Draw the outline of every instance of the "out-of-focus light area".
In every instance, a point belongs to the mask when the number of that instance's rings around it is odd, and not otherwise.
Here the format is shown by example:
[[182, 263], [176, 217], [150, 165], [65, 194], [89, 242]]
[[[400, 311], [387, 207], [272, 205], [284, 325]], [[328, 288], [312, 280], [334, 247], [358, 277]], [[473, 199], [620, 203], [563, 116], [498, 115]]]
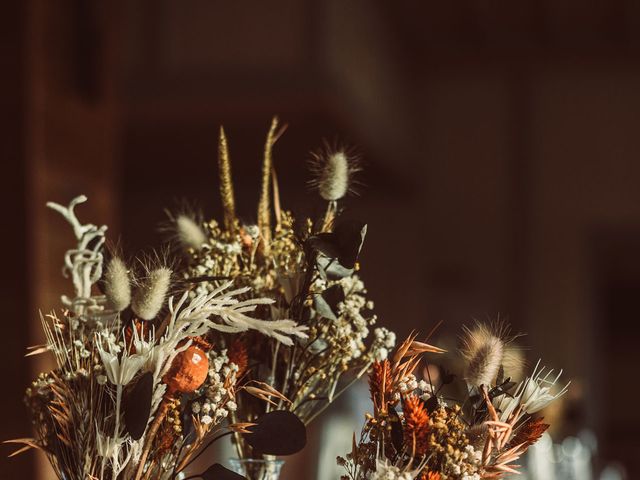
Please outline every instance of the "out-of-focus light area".
[[[399, 339], [415, 329], [425, 332], [443, 321], [431, 342], [455, 352], [460, 327], [476, 319], [506, 318], [519, 333], [530, 368], [540, 359], [573, 381], [569, 392], [544, 416], [554, 427], [522, 462], [526, 480], [616, 480], [640, 478], [640, 389], [637, 382], [640, 279], [640, 6], [633, 0], [484, 2], [292, 0], [260, 2], [137, 0], [25, 0], [6, 3], [1, 17], [2, 179], [3, 246], [0, 345], [2, 439], [29, 436], [23, 391], [44, 364], [23, 359], [26, 346], [42, 342], [38, 311], [59, 307], [58, 297], [69, 284], [60, 276], [63, 253], [73, 239], [66, 225], [43, 207], [47, 199], [63, 203], [84, 192], [91, 201], [81, 209], [85, 219], [109, 226], [109, 236], [131, 254], [159, 245], [163, 209], [186, 200], [210, 215], [219, 215], [216, 156], [217, 129], [224, 123], [229, 139], [239, 214], [248, 221], [255, 220], [264, 136], [274, 113], [290, 126], [273, 152], [284, 208], [315, 215], [322, 206], [308, 187], [307, 153], [334, 138], [357, 146], [365, 161], [358, 194], [345, 203], [351, 214], [369, 223], [361, 270], [381, 324], [397, 331]], [[338, 479], [335, 456], [346, 453], [370, 406], [365, 384], [359, 384], [310, 429], [310, 446], [285, 464], [282, 479]], [[7, 448], [0, 454], [0, 478], [51, 479], [38, 453], [6, 460]]]

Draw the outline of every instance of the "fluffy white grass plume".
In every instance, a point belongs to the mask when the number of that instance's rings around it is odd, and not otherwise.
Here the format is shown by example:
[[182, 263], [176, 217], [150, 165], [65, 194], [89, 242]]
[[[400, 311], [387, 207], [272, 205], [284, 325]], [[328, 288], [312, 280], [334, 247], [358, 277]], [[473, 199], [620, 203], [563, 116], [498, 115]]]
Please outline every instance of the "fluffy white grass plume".
[[348, 159], [345, 153], [339, 151], [328, 156], [318, 180], [318, 189], [321, 197], [328, 201], [336, 201], [345, 196], [349, 187], [349, 166]]
[[114, 256], [107, 266], [104, 277], [105, 293], [110, 306], [117, 311], [121, 311], [128, 307], [131, 302], [131, 287], [129, 275], [127, 267], [125, 263], [120, 257]]
[[353, 179], [353, 174], [360, 170], [358, 166], [358, 159], [357, 155], [352, 155], [348, 149], [333, 147], [325, 144], [324, 148], [319, 151], [312, 153], [312, 158], [310, 164], [310, 168], [314, 176], [310, 183], [313, 187], [317, 189], [322, 198], [330, 202], [335, 202], [343, 197], [352, 189]]
[[132, 309], [137, 316], [143, 320], [151, 320], [157, 316], [164, 304], [166, 296], [170, 286], [172, 270], [166, 267], [160, 267], [149, 271], [145, 279], [141, 281], [132, 302]]
[[198, 251], [207, 243], [208, 238], [206, 233], [200, 222], [201, 215], [190, 205], [185, 202], [180, 202], [175, 210], [164, 209], [167, 217], [159, 226], [159, 231], [163, 233], [171, 245], [179, 250], [185, 250], [192, 249]]
[[188, 248], [192, 248], [198, 251], [207, 240], [205, 233], [198, 223], [191, 216], [184, 214], [179, 214], [175, 219], [175, 229], [176, 237], [183, 247]]
[[465, 378], [468, 384], [477, 387], [484, 385], [489, 386], [497, 376], [503, 361], [505, 346], [500, 334], [484, 324], [477, 323], [473, 329], [464, 326], [463, 332], [461, 353], [465, 361]]

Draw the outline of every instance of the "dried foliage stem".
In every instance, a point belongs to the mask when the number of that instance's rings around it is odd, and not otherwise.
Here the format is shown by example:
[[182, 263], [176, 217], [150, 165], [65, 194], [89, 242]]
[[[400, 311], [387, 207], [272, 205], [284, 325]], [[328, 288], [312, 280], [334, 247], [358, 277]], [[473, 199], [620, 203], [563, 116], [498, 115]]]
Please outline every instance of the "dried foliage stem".
[[266, 140], [264, 150], [264, 156], [262, 169], [261, 192], [258, 207], [258, 225], [262, 239], [262, 250], [264, 255], [268, 255], [270, 250], [271, 237], [270, 204], [270, 182], [272, 171], [272, 151], [276, 136], [276, 131], [279, 123], [278, 118], [274, 116]]
[[229, 231], [234, 231], [236, 221], [235, 202], [232, 178], [231, 169], [231, 164], [227, 139], [224, 129], [221, 125], [219, 133], [218, 154], [218, 160], [220, 187], [220, 193], [224, 214], [224, 220], [225, 228]]

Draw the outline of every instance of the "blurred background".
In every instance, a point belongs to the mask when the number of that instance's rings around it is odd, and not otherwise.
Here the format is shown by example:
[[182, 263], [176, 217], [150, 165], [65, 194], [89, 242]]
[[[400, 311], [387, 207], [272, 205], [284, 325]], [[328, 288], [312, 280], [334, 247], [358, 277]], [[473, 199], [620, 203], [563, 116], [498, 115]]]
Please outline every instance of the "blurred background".
[[[547, 365], [564, 368], [573, 385], [557, 415], [554, 440], [588, 444], [597, 473], [614, 461], [625, 467], [629, 478], [639, 478], [640, 410], [637, 404], [640, 278], [640, 4], [632, 0], [483, 2], [292, 0], [252, 2], [141, 0], [27, 0], [4, 3], [0, 32], [3, 231], [1, 371], [3, 381], [1, 438], [28, 437], [29, 429], [22, 393], [46, 360], [24, 361], [25, 347], [42, 341], [37, 311], [58, 308], [58, 296], [69, 286], [60, 274], [63, 253], [73, 236], [63, 220], [43, 207], [47, 199], [65, 203], [82, 192], [90, 201], [78, 210], [84, 220], [106, 225], [130, 255], [158, 244], [163, 209], [185, 198], [211, 215], [218, 214], [216, 140], [218, 125], [225, 124], [229, 138], [240, 213], [249, 221], [255, 218], [262, 146], [273, 113], [290, 125], [274, 151], [285, 208], [315, 214], [321, 206], [306, 186], [308, 153], [328, 137], [357, 145], [366, 163], [359, 195], [347, 201], [348, 210], [369, 223], [361, 270], [382, 323], [404, 335], [414, 328], [425, 331], [443, 320], [436, 341], [452, 346], [462, 324], [500, 316], [528, 335], [522, 339], [530, 364], [542, 357]], [[313, 432], [312, 449], [287, 464], [283, 478], [337, 478], [329, 469], [337, 453], [322, 447], [336, 442], [347, 447], [366, 407], [349, 415], [358, 397], [355, 393]], [[0, 462], [1, 478], [51, 479], [34, 453], [6, 461], [3, 447]], [[312, 451], [322, 452], [321, 467]]]

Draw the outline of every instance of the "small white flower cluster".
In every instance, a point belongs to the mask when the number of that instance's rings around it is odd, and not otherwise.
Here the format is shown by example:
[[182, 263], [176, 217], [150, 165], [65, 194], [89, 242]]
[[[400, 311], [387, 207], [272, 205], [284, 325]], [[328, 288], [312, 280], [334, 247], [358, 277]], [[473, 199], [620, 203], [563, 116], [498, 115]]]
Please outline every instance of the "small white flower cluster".
[[434, 385], [424, 380], [420, 380], [418, 383], [418, 388], [421, 392], [420, 397], [423, 401], [425, 401], [436, 395], [436, 389]]
[[87, 358], [91, 356], [91, 352], [87, 349], [82, 341], [78, 339], [76, 339], [73, 343], [77, 353], [80, 358]]
[[229, 412], [233, 412], [237, 409], [237, 405], [232, 399], [232, 392], [224, 385], [235, 384], [235, 377], [239, 367], [236, 364], [229, 362], [226, 349], [219, 352], [213, 350], [208, 353], [209, 361], [209, 369], [207, 379], [202, 387], [203, 391], [203, 396], [201, 400], [192, 403], [192, 411], [204, 425], [217, 424], [229, 415]]
[[347, 349], [347, 360], [359, 358], [366, 349], [364, 342], [370, 333], [369, 326], [375, 324], [377, 318], [374, 314], [367, 318], [362, 314], [373, 309], [373, 302], [367, 300], [365, 296], [367, 292], [363, 282], [357, 275], [341, 278], [337, 283], [342, 286], [345, 296], [344, 301], [338, 305], [338, 317], [334, 324], [336, 340]]
[[414, 374], [408, 374], [403, 380], [403, 381], [398, 384], [398, 389], [401, 394], [406, 394], [404, 393], [413, 392], [417, 388], [419, 384]]
[[[471, 473], [469, 472], [480, 468], [481, 464], [481, 452], [476, 450], [472, 445], [467, 445], [464, 449], [460, 458], [460, 462], [456, 464], [452, 467], [452, 472], [454, 475], [461, 476], [461, 480], [480, 480], [480, 475], [476, 472]], [[463, 473], [462, 465], [466, 466]]]
[[379, 458], [376, 462], [376, 469], [374, 472], [370, 472], [367, 476], [367, 480], [413, 480], [418, 472], [416, 471], [403, 471], [399, 468], [385, 461], [380, 461]]
[[371, 354], [375, 360], [380, 361], [387, 359], [390, 350], [394, 348], [396, 344], [396, 334], [384, 327], [374, 328], [374, 339], [371, 348]]

